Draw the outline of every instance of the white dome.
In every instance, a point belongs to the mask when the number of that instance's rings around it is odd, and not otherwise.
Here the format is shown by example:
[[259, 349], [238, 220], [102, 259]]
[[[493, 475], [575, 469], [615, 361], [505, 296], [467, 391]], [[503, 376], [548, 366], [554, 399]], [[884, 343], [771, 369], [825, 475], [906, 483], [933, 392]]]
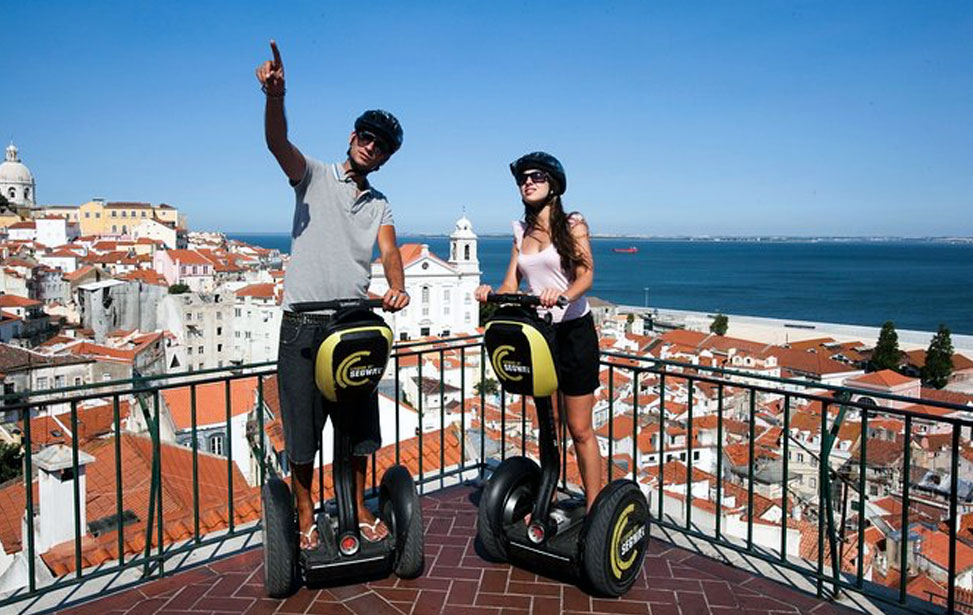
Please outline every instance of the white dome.
[[20, 160], [18, 156], [18, 149], [11, 143], [7, 148], [4, 162], [0, 163], [0, 191], [8, 200], [19, 204], [30, 205], [34, 204], [34, 179], [29, 169]]

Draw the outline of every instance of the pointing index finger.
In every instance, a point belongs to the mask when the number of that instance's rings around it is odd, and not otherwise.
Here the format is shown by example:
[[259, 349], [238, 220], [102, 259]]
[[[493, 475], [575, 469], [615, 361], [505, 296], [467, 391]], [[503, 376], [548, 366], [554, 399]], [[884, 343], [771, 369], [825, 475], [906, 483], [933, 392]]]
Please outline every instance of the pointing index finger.
[[275, 67], [280, 67], [282, 64], [280, 53], [274, 40], [270, 40], [270, 44], [274, 58], [273, 62], [274, 62]]

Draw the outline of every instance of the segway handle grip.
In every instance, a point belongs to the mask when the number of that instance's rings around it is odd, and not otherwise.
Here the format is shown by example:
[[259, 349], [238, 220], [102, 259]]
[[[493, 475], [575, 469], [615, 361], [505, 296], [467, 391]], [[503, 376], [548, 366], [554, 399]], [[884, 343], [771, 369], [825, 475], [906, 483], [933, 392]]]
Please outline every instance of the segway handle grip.
[[307, 302], [296, 303], [291, 305], [290, 310], [296, 313], [311, 312], [327, 310], [338, 310], [357, 307], [373, 309], [383, 307], [383, 299], [370, 299], [346, 298], [329, 301]]
[[[505, 303], [510, 304], [516, 304], [525, 307], [535, 307], [540, 306], [540, 298], [534, 295], [530, 295], [513, 293], [489, 293], [487, 296], [487, 302], [501, 304]], [[558, 297], [556, 304], [559, 307], [565, 307], [570, 303], [563, 295]]]

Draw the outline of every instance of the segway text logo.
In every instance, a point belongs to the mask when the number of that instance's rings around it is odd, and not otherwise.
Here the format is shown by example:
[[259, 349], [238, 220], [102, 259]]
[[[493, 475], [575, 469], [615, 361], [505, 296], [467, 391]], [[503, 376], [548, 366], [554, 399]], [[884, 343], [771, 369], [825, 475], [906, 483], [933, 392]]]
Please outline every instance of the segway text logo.
[[382, 375], [383, 370], [382, 366], [366, 365], [358, 365], [359, 362], [371, 354], [368, 350], [364, 350], [353, 353], [340, 362], [336, 371], [336, 377], [337, 383], [340, 387], [345, 388], [356, 386], [361, 386], [367, 384], [369, 378]]
[[492, 365], [498, 376], [504, 380], [516, 382], [522, 380], [524, 374], [530, 374], [530, 367], [513, 360], [506, 360], [507, 355], [514, 351], [513, 346], [508, 345], [498, 346], [491, 358]]
[[635, 504], [629, 504], [619, 517], [616, 523], [611, 540], [611, 564], [613, 573], [617, 579], [621, 579], [623, 575], [633, 564], [637, 560], [638, 550], [634, 548], [645, 537], [645, 524], [640, 524], [623, 535], [623, 531], [627, 528], [630, 515], [635, 511]]

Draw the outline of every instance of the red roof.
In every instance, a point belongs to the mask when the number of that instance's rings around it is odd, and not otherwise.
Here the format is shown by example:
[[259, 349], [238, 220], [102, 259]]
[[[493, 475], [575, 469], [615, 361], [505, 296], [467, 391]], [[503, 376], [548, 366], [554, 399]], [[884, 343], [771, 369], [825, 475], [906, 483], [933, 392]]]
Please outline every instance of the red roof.
[[9, 294], [0, 295], [0, 308], [23, 307], [29, 307], [42, 306], [41, 302], [21, 296]]
[[275, 284], [271, 283], [262, 283], [249, 285], [236, 291], [236, 297], [251, 297], [269, 299], [274, 298]]
[[[226, 384], [222, 382], [215, 382], [196, 386], [196, 425], [208, 425], [226, 422]], [[180, 430], [192, 429], [191, 386], [163, 389], [162, 394], [176, 428]], [[257, 377], [230, 380], [230, 407], [232, 416], [244, 415], [251, 410], [256, 401]], [[265, 395], [268, 387], [264, 384]]]
[[904, 376], [890, 369], [885, 369], [849, 379], [845, 384], [852, 386], [859, 384], [863, 384], [877, 386], [891, 389], [905, 384], [916, 383], [917, 379]]
[[195, 250], [178, 249], [176, 250], [169, 250], [165, 252], [172, 261], [185, 265], [213, 265], [213, 261], [209, 259]]

